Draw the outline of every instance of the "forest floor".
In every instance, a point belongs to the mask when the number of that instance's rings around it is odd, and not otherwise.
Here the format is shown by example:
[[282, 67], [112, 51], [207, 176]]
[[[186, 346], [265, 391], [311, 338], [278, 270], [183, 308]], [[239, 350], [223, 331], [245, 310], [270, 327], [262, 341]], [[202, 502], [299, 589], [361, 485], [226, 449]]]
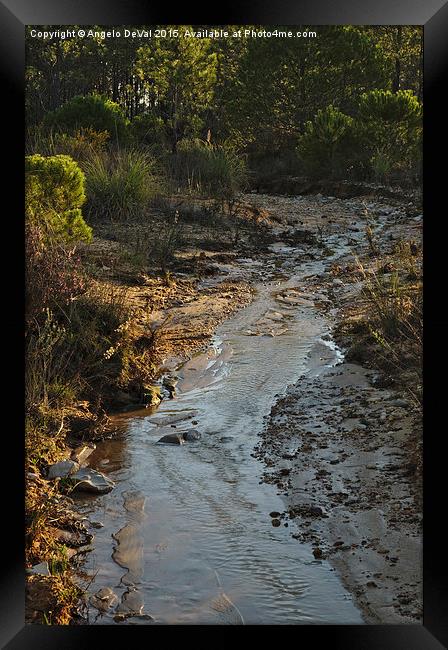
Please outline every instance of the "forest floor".
[[[93, 243], [80, 252], [93, 282], [104, 290], [119, 290], [133, 315], [136, 339], [151, 346], [155, 382], [163, 371], [206, 347], [218, 324], [253, 300], [252, 277], [244, 272], [228, 281], [229, 269], [243, 268], [245, 258], [263, 262], [267, 248], [276, 242], [303, 246], [309, 257], [324, 259], [324, 273], [304, 281], [303, 292], [316, 294], [315, 308], [332, 314], [335, 340], [345, 352], [345, 361], [333, 368], [320, 368], [289, 388], [272, 408], [256, 453], [266, 465], [264, 480], [276, 484], [285, 501], [285, 511], [272, 517], [274, 526], [291, 519], [291, 534], [313, 545], [315, 558], [331, 562], [364, 612], [367, 622], [421, 622], [421, 407], [415, 389], [420, 352], [405, 346], [401, 360], [391, 363], [389, 356], [370, 333], [372, 301], [366, 298], [365, 285], [380, 276], [386, 282], [406, 267], [406, 278], [400, 290], [411, 302], [420, 278], [421, 254], [421, 216], [416, 202], [365, 196], [354, 200], [311, 196], [294, 197], [253, 194], [242, 197], [237, 208], [238, 216], [211, 219], [206, 210], [179, 207], [174, 220], [156, 211], [148, 218], [152, 223], [98, 224]], [[91, 541], [83, 522], [72, 513], [73, 502], [67, 494], [58, 494], [53, 483], [34, 473], [28, 482], [37, 499], [46, 491], [59, 513], [52, 534], [58, 544], [64, 544], [66, 561], [73, 567], [82, 566], [82, 557]], [[59, 577], [36, 572], [28, 578], [27, 621], [44, 622], [68, 585], [57, 585]], [[111, 388], [103, 397], [108, 413], [142, 405], [140, 398], [124, 386]], [[360, 222], [368, 235], [352, 240], [353, 249], [335, 263], [325, 263], [335, 234], [360, 232]], [[100, 428], [88, 409], [83, 420], [90, 419], [98, 435], [75, 437], [58, 456], [65, 459], [80, 442], [91, 445], [105, 435], [112, 435], [106, 424]], [[66, 623], [72, 618], [78, 591], [69, 591], [70, 606], [52, 621]], [[147, 272], [147, 256], [159, 255], [159, 273]], [[32, 565], [45, 560], [45, 549], [37, 546], [32, 556]], [[380, 214], [380, 229], [368, 230]], [[158, 240], [148, 239], [148, 232], [159, 232]], [[400, 242], [412, 242], [410, 251], [400, 246]], [[408, 354], [404, 369], [399, 363]]]

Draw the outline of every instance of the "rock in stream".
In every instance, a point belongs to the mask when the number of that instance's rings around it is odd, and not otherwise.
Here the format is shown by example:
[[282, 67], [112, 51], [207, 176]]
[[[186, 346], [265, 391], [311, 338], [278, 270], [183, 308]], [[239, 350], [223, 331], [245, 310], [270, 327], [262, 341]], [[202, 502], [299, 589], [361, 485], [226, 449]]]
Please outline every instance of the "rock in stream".
[[99, 494], [104, 494], [110, 492], [115, 487], [115, 483], [110, 479], [100, 472], [97, 471], [90, 468], [83, 468], [78, 470], [75, 474], [71, 475], [70, 479], [75, 483], [73, 491], [81, 491]]

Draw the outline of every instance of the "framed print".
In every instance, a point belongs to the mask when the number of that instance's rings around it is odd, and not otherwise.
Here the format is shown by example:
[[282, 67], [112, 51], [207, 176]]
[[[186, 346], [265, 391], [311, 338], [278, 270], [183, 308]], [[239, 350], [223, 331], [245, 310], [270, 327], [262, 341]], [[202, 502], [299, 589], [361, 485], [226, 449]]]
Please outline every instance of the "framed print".
[[295, 625], [312, 641], [343, 648], [442, 648], [446, 642], [446, 589], [440, 577], [443, 457], [440, 446], [444, 382], [436, 381], [431, 363], [440, 357], [446, 322], [439, 309], [445, 245], [441, 214], [444, 166], [435, 162], [445, 137], [443, 89], [446, 85], [448, 9], [441, 0], [429, 4], [309, 3], [279, 9], [267, 4], [187, 15], [145, 3], [79, 5], [6, 1], [1, 5], [4, 104], [7, 110], [5, 192], [14, 198], [4, 242], [17, 238], [25, 272], [7, 273], [9, 335], [25, 336], [24, 367], [13, 360], [4, 366], [15, 371], [25, 436], [7, 434], [7, 464], [13, 469], [5, 493], [8, 549], [3, 580], [3, 647], [76, 647], [107, 634], [146, 634], [149, 627], [208, 633], [237, 626], [295, 634]]

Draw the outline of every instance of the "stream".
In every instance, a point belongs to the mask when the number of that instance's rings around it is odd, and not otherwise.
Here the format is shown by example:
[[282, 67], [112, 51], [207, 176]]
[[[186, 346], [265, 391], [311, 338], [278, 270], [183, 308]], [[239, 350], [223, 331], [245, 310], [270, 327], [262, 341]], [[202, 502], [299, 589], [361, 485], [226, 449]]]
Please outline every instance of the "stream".
[[[175, 369], [179, 379], [175, 399], [165, 399], [157, 409], [136, 411], [114, 417], [124, 434], [120, 438], [99, 443], [89, 465], [107, 474], [116, 484], [114, 491], [104, 496], [84, 496], [77, 500], [79, 510], [88, 520], [104, 524], [95, 531], [94, 549], [87, 555], [85, 570], [94, 577], [89, 589], [89, 595], [109, 587], [114, 593], [114, 607], [89, 608], [89, 624], [228, 624], [363, 624], [363, 617], [327, 560], [315, 560], [311, 545], [300, 543], [291, 536], [293, 524], [274, 527], [269, 513], [284, 510], [284, 503], [273, 485], [261, 482], [263, 467], [252, 455], [266, 415], [288, 384], [296, 383], [302, 375], [339, 363], [342, 355], [330, 339], [331, 317], [315, 307], [315, 296], [304, 293], [303, 278], [321, 273], [332, 258], [300, 261], [302, 250], [277, 243], [272, 246], [271, 262], [281, 260], [281, 274], [257, 283], [254, 301], [220, 326], [207, 350]], [[163, 435], [197, 429], [202, 439], [180, 445], [156, 444]], [[340, 255], [348, 251], [347, 239], [334, 234], [332, 244]]]

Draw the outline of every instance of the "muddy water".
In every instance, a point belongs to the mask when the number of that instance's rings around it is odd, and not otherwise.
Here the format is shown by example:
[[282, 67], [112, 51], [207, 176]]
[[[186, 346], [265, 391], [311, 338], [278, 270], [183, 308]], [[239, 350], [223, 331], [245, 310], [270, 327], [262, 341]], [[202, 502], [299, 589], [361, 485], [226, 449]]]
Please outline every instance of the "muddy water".
[[[285, 509], [275, 486], [261, 483], [262, 465], [252, 456], [263, 421], [279, 394], [318, 364], [333, 365], [339, 361], [338, 350], [325, 341], [330, 323], [315, 309], [313, 298], [300, 292], [301, 278], [322, 271], [322, 263], [310, 261], [300, 264], [300, 276], [294, 270], [293, 251], [276, 247], [275, 256], [284, 255], [285, 269], [289, 269], [290, 279], [259, 283], [255, 300], [219, 328], [209, 350], [177, 369], [180, 380], [175, 399], [163, 401], [157, 412], [141, 411], [119, 417], [124, 433], [123, 439], [101, 443], [90, 463], [113, 479], [117, 485], [109, 495], [86, 499], [79, 505], [90, 521], [105, 524], [95, 532], [95, 549], [89, 554], [86, 568], [95, 574], [89, 593], [110, 587], [118, 597], [119, 604], [100, 613], [92, 607], [89, 622], [105, 624], [202, 624], [362, 624], [362, 616], [328, 563], [314, 559], [311, 546], [293, 539], [287, 526], [273, 527], [269, 513]], [[198, 429], [203, 438], [180, 446], [156, 444], [163, 434]]]

